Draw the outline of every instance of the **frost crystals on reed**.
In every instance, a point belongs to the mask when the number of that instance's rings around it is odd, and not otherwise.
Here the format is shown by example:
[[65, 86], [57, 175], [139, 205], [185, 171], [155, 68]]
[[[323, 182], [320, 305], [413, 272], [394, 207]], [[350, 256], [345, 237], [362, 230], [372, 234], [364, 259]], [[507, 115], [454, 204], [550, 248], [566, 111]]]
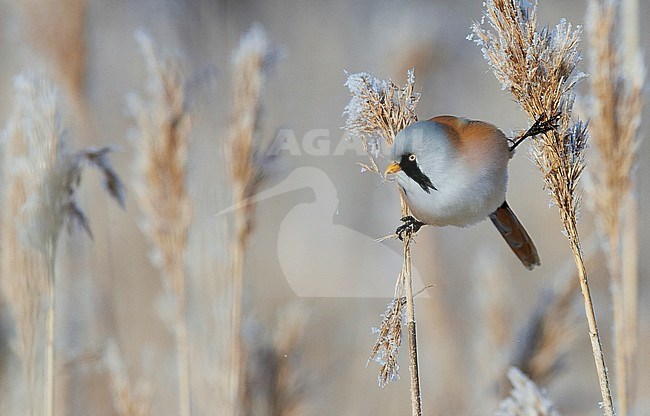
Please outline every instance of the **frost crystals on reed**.
[[379, 328], [373, 328], [373, 333], [378, 334], [378, 338], [372, 350], [369, 360], [373, 360], [381, 365], [380, 371], [378, 377], [379, 385], [383, 387], [390, 381], [394, 380], [399, 377], [399, 366], [397, 362], [397, 358], [402, 339], [402, 326], [405, 319], [405, 312], [404, 308], [406, 299], [397, 295], [388, 306], [386, 311], [382, 316], [382, 321]]
[[408, 73], [407, 83], [403, 86], [398, 86], [391, 81], [380, 80], [367, 73], [356, 73], [349, 76], [346, 84], [352, 97], [344, 112], [347, 116], [345, 129], [352, 138], [359, 139], [369, 160], [369, 164], [360, 164], [363, 169], [383, 176], [376, 163], [381, 154], [382, 144], [387, 148], [391, 146], [397, 133], [417, 120], [415, 110], [420, 98], [420, 94], [414, 91], [415, 79], [414, 73], [411, 69]]
[[496, 77], [502, 84], [503, 88], [510, 92], [533, 121], [541, 116], [547, 118], [559, 116], [557, 128], [534, 139], [533, 158], [541, 171], [547, 188], [559, 210], [579, 274], [579, 279], [583, 296], [589, 329], [589, 335], [595, 360], [605, 412], [610, 416], [614, 413], [608, 378], [587, 277], [577, 226], [577, 218], [580, 200], [577, 184], [584, 167], [584, 154], [587, 138], [586, 124], [571, 119], [575, 94], [572, 89], [583, 74], [574, 72], [580, 59], [579, 47], [581, 28], [574, 28], [564, 19], [553, 29], [537, 29], [537, 5], [526, 7], [516, 0], [488, 0], [484, 3], [486, 10], [481, 24], [475, 23], [472, 28], [476, 43], [480, 46]]
[[532, 380], [528, 379], [524, 373], [516, 367], [512, 367], [508, 372], [508, 378], [512, 384], [513, 388], [509, 397], [505, 399], [501, 402], [498, 410], [494, 416], [560, 416], [553, 404]]

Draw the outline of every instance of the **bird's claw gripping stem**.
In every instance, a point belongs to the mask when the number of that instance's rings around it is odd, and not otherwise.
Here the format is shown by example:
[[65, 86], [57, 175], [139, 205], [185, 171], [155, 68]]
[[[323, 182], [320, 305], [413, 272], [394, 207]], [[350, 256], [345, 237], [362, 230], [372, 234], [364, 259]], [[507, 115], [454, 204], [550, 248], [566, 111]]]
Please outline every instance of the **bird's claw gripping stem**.
[[404, 235], [411, 236], [417, 233], [422, 226], [425, 225], [423, 222], [419, 221], [412, 216], [406, 216], [400, 219], [404, 223], [396, 229], [396, 233], [399, 239], [403, 241]]
[[556, 129], [558, 125], [558, 121], [562, 113], [558, 112], [547, 119], [545, 115], [539, 117], [531, 127], [527, 131], [524, 135], [526, 137], [530, 137], [545, 133], [548, 131]]
[[557, 124], [560, 117], [562, 113], [558, 113], [548, 118], [544, 115], [540, 116], [528, 130], [518, 139], [514, 142], [510, 148], [511, 152], [521, 143], [527, 138], [536, 136], [547, 132], [556, 129], [558, 124]]

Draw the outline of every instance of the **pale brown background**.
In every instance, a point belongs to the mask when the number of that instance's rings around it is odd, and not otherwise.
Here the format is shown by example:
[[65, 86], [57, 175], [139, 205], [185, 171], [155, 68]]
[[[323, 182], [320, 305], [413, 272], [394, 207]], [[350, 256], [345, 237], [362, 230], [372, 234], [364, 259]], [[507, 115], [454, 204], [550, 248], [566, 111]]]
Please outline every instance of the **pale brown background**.
[[[303, 136], [313, 129], [327, 129], [330, 137], [318, 143], [334, 149], [342, 138], [343, 110], [348, 101], [345, 72], [367, 71], [403, 83], [406, 69], [413, 67], [422, 96], [418, 112], [421, 118], [445, 113], [490, 121], [508, 133], [528, 126], [525, 116], [495, 80], [476, 45], [466, 40], [470, 24], [482, 15], [481, 1], [201, 1], [90, 1], [87, 18], [86, 114], [80, 123], [75, 113], [67, 117], [75, 146], [115, 144], [122, 150], [113, 156], [114, 165], [128, 185], [132, 177], [133, 147], [127, 136], [133, 126], [125, 110], [125, 95], [144, 91], [145, 67], [133, 32], [142, 27], [160, 45], [185, 57], [187, 77], [192, 81], [189, 103], [194, 116], [190, 162], [190, 189], [197, 202], [196, 231], [226, 237], [215, 214], [229, 205], [220, 147], [226, 135], [230, 99], [230, 53], [254, 22], [260, 22], [283, 54], [269, 82], [265, 101], [264, 132], [271, 139], [279, 127], [292, 129], [300, 146], [300, 155], [285, 151], [265, 189], [280, 183], [295, 167], [314, 167], [324, 171], [336, 188], [339, 205], [331, 223], [307, 222], [296, 230], [295, 261], [301, 265], [313, 257], [329, 256], [332, 263], [347, 262], [344, 256], [357, 251], [353, 240], [323, 241], [318, 227], [346, 227], [373, 239], [392, 232], [399, 221], [399, 206], [393, 184], [381, 185], [377, 177], [359, 172], [356, 154], [311, 156], [302, 147]], [[530, 273], [523, 269], [488, 221], [467, 229], [423, 229], [414, 250], [415, 262], [429, 295], [417, 300], [423, 401], [426, 414], [486, 415], [494, 411], [476, 399], [475, 392], [486, 385], [479, 370], [485, 363], [505, 358], [493, 356], [481, 346], [480, 294], [486, 290], [480, 274], [497, 269], [503, 297], [510, 305], [515, 328], [523, 324], [559, 269], [572, 258], [555, 207], [551, 207], [538, 172], [522, 148], [512, 162], [508, 199], [538, 246], [543, 266]], [[59, 391], [68, 415], [107, 415], [113, 412], [101, 363], [79, 361], [79, 355], [100, 351], [109, 337], [118, 341], [132, 376], [153, 379], [153, 414], [173, 416], [175, 386], [172, 338], [159, 317], [162, 288], [157, 273], [147, 260], [148, 245], [137, 226], [140, 216], [133, 194], [127, 193], [127, 211], [122, 211], [100, 194], [96, 175], [90, 174], [84, 182], [83, 200], [96, 238], [93, 243], [80, 233], [63, 237], [59, 260], [58, 298], [61, 302], [58, 344], [60, 357], [72, 360], [59, 374], [65, 387]], [[276, 249], [282, 220], [297, 204], [314, 202], [320, 189], [315, 184], [259, 203], [257, 229], [250, 246], [246, 270], [246, 309], [268, 326], [278, 308], [291, 301], [303, 301], [310, 313], [302, 362], [311, 376], [310, 402], [316, 415], [391, 415], [409, 412], [407, 362], [402, 361], [403, 379], [381, 390], [376, 381], [377, 365], [365, 365], [374, 337], [369, 330], [378, 324], [400, 264], [386, 265], [383, 276], [370, 276], [351, 262], [349, 280], [360, 279], [387, 298], [298, 298], [282, 271]], [[565, 368], [546, 387], [563, 415], [596, 414], [599, 395], [585, 324], [576, 328], [580, 333]], [[10, 1], [0, 7], [0, 92], [0, 119], [6, 120], [12, 108], [12, 77], [19, 71], [47, 66], [24, 38], [20, 14]], [[647, 279], [650, 261], [645, 255], [650, 239], [648, 145], [641, 144], [639, 162], [639, 218], [641, 290], [640, 396], [650, 397], [648, 344], [650, 338]], [[611, 311], [602, 256], [588, 262], [606, 351], [611, 358]], [[541, 1], [540, 21], [553, 23], [564, 17], [576, 24], [584, 24], [585, 1]], [[585, 206], [579, 228], [586, 242], [595, 234], [592, 216]], [[303, 277], [307, 285], [328, 281], [328, 269], [307, 270]], [[209, 248], [217, 258], [227, 258], [224, 245]], [[650, 9], [641, 1], [641, 23], [650, 20]], [[642, 24], [641, 42], [645, 48], [650, 31]], [[401, 245], [392, 241], [383, 244], [399, 255]]]

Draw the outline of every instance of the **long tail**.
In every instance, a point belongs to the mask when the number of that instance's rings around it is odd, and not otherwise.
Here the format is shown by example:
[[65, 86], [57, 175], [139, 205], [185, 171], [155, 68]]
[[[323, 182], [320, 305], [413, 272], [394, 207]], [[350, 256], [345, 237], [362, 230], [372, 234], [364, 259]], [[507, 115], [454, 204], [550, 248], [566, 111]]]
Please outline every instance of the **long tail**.
[[508, 205], [506, 200], [494, 213], [490, 214], [490, 218], [505, 240], [512, 250], [527, 269], [532, 270], [535, 266], [540, 265], [540, 260], [535, 246], [530, 237], [524, 228]]

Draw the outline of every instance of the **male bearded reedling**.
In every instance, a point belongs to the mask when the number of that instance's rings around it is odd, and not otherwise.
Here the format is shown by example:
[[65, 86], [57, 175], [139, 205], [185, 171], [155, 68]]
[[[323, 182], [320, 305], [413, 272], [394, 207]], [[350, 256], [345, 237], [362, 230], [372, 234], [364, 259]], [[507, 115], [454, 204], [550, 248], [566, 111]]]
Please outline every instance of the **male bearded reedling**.
[[523, 265], [530, 270], [540, 263], [537, 250], [530, 237], [505, 200], [508, 177], [507, 166], [516, 146], [524, 139], [552, 129], [553, 118], [543, 123], [539, 120], [511, 147], [507, 138], [499, 129], [488, 123], [451, 116], [438, 116], [427, 121], [417, 122], [402, 130], [395, 139], [391, 152], [392, 162], [386, 170], [386, 174], [395, 174], [399, 186], [414, 217], [402, 218], [405, 224], [398, 228], [397, 233], [401, 240], [404, 232], [414, 233], [423, 225], [444, 226], [451, 225], [461, 227], [472, 225], [489, 217]]

